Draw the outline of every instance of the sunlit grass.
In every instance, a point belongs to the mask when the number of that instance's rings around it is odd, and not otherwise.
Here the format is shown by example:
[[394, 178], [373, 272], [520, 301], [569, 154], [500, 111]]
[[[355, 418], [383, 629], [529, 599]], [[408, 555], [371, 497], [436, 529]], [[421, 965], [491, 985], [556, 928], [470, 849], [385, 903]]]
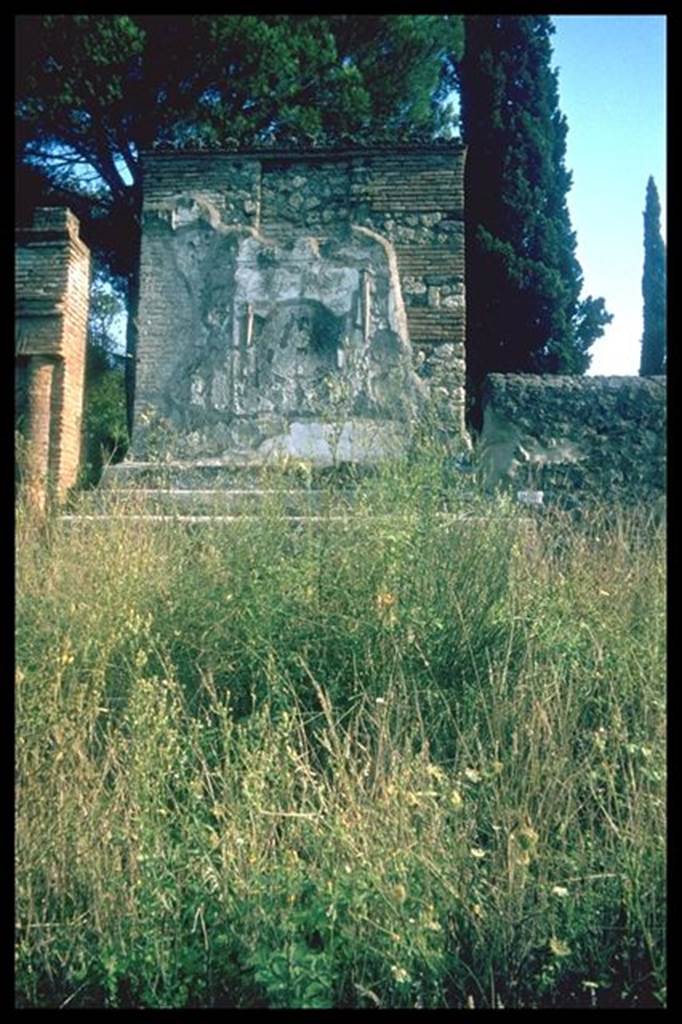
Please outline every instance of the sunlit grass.
[[37, 522], [21, 507], [17, 518], [17, 809], [16, 836], [17, 1000], [23, 1006], [465, 1007], [566, 1005], [655, 1006], [664, 1003], [664, 815], [665, 534], [641, 512], [591, 512], [580, 524], [559, 514], [523, 521], [507, 503], [488, 502], [485, 517], [444, 522], [441, 467], [426, 460], [363, 482], [363, 507], [401, 515], [290, 527], [273, 501], [260, 518], [233, 525], [191, 527], [119, 519], [83, 523]]

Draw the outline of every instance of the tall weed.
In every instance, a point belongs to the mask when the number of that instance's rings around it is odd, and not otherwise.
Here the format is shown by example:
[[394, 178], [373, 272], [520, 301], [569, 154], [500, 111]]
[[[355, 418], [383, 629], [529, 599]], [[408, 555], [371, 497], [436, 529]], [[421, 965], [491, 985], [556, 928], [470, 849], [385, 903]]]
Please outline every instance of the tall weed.
[[[17, 999], [20, 1006], [496, 1007], [661, 1005], [665, 1000], [664, 747], [665, 606], [664, 527], [631, 512], [605, 511], [578, 523], [558, 513], [528, 521], [505, 504], [444, 492], [441, 463], [427, 458], [362, 480], [357, 515], [292, 528], [275, 499], [257, 520], [193, 527], [116, 518], [101, 522], [38, 521], [21, 508], [17, 519], [17, 809], [16, 832]], [[469, 515], [450, 522], [441, 516], [445, 502]]]

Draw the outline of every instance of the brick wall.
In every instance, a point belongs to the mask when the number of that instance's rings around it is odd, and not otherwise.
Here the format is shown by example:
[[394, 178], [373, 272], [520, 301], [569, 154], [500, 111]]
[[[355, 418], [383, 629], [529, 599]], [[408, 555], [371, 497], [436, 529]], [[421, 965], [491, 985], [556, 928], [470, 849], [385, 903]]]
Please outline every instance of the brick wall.
[[70, 211], [62, 208], [41, 208], [36, 211], [33, 226], [17, 230], [15, 254], [15, 355], [17, 362], [17, 384], [22, 401], [17, 409], [28, 446], [27, 482], [35, 502], [42, 506], [50, 497], [60, 502], [77, 479], [80, 462], [90, 274], [90, 253], [80, 238], [78, 221]]
[[143, 408], [155, 407], [171, 376], [182, 342], [196, 330], [192, 310], [193, 296], [178, 283], [191, 276], [189, 266], [175, 266], [168, 245], [168, 227], [177, 228], [190, 219], [192, 205], [202, 204], [206, 224], [234, 230], [236, 235], [217, 238], [208, 231], [196, 242], [195, 259], [206, 258], [200, 246], [216, 250], [211, 259], [216, 269], [205, 288], [223, 289], [225, 307], [230, 303], [229, 286], [220, 279], [221, 247], [229, 248], [237, 234], [255, 230], [274, 244], [303, 231], [321, 240], [345, 237], [352, 224], [370, 228], [388, 240], [396, 252], [402, 293], [417, 372], [427, 382], [441, 420], [452, 435], [464, 436], [465, 326], [463, 187], [464, 148], [459, 141], [414, 147], [336, 151], [210, 153], [189, 151], [151, 152], [144, 155], [144, 197], [135, 409], [137, 418]]

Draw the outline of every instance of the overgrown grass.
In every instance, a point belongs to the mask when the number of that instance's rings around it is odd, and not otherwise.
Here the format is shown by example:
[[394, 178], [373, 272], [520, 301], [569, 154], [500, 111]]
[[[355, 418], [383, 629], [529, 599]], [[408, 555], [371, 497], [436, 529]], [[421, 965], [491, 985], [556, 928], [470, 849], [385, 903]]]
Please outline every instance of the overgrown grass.
[[579, 524], [557, 513], [527, 522], [505, 504], [490, 502], [485, 517], [443, 523], [440, 470], [429, 461], [365, 482], [367, 507], [401, 515], [291, 528], [271, 505], [260, 518], [233, 525], [142, 524], [131, 520], [42, 524], [18, 510], [17, 657], [16, 986], [19, 1006], [441, 1007], [658, 1006], [665, 1000], [664, 927], [664, 528], [633, 512], [596, 511]]

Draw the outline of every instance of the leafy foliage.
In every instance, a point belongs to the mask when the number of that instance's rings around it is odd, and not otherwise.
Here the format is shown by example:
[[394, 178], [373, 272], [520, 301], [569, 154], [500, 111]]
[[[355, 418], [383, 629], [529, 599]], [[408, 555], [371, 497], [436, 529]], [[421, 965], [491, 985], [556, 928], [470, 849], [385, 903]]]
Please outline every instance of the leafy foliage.
[[90, 313], [87, 346], [84, 429], [84, 446], [82, 479], [85, 484], [95, 484], [99, 480], [105, 460], [119, 461], [125, 454], [128, 438], [125, 410], [125, 379], [121, 356], [117, 351], [112, 332], [114, 320], [123, 313], [123, 301], [112, 287], [109, 276], [101, 270], [94, 278], [90, 298]]
[[133, 268], [140, 202], [140, 151], [161, 144], [203, 146], [335, 143], [351, 135], [368, 140], [381, 131], [392, 133], [414, 129], [433, 133], [444, 125], [438, 101], [452, 81], [454, 58], [461, 53], [462, 23], [458, 16], [400, 16], [180, 15], [30, 15], [17, 17], [17, 123], [19, 160], [41, 168], [55, 188], [75, 194], [82, 207], [84, 194], [90, 198], [93, 220], [100, 223], [101, 244], [116, 230], [109, 246], [114, 271]]
[[666, 357], [666, 288], [667, 284], [665, 247], [661, 236], [660, 221], [661, 208], [658, 193], [653, 177], [650, 177], [647, 184], [644, 218], [644, 269], [642, 283], [642, 289], [644, 301], [644, 325], [640, 369], [640, 376], [665, 373]]
[[580, 299], [582, 276], [566, 201], [572, 178], [565, 166], [567, 123], [559, 108], [557, 74], [550, 69], [552, 24], [549, 16], [470, 16], [466, 17], [466, 53], [458, 67], [463, 135], [468, 147], [466, 175], [468, 373], [475, 388], [488, 372], [583, 372], [590, 363], [589, 348], [611, 318], [602, 299]]

